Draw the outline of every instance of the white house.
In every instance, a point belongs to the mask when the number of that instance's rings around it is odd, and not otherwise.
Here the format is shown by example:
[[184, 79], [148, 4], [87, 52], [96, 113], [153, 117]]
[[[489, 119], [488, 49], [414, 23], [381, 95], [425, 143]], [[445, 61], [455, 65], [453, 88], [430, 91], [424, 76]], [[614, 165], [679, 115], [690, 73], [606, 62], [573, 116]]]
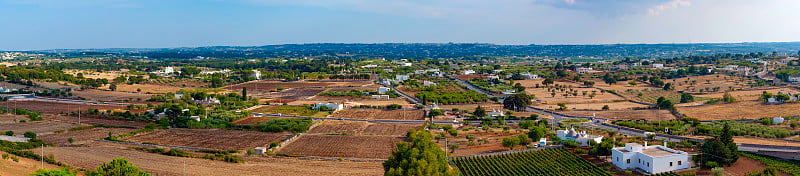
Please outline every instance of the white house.
[[578, 67], [580, 68], [575, 68], [575, 72], [580, 73], [589, 73], [594, 71], [593, 68], [589, 67]]
[[547, 139], [545, 138], [540, 138], [539, 142], [539, 146], [541, 147], [546, 146], [547, 142]]
[[399, 81], [403, 81], [408, 79], [410, 78], [409, 75], [396, 75], [396, 78], [395, 79]]
[[790, 82], [800, 82], [800, 77], [789, 77], [788, 80]]
[[266, 153], [267, 149], [266, 147], [256, 147], [255, 149], [254, 147], [253, 153], [256, 154], [260, 154], [262, 155]]
[[260, 79], [261, 77], [261, 72], [257, 70], [252, 70], [253, 72], [252, 76], [251, 74], [250, 76], [255, 78], [256, 79]]
[[491, 112], [490, 112], [486, 114], [490, 117], [493, 117], [504, 116], [504, 113], [502, 111], [493, 109]]
[[386, 94], [388, 90], [389, 91], [391, 90], [391, 88], [385, 87], [384, 87], [379, 87], [378, 89], [378, 93], [381, 94]]
[[782, 117], [774, 117], [773, 119], [772, 117], [773, 123], [773, 125], [776, 125], [784, 122], [784, 118]]
[[171, 74], [171, 73], [175, 72], [175, 71], [174, 67], [165, 67], [164, 72], [164, 74]]
[[652, 67], [655, 68], [664, 68], [664, 64], [652, 64]]
[[630, 169], [628, 170], [640, 169], [652, 174], [667, 172], [689, 168], [689, 153], [668, 148], [666, 146], [658, 145], [648, 146], [646, 142], [644, 146], [637, 143], [629, 143], [625, 144], [625, 147], [612, 148], [612, 158], [614, 165], [622, 169]]
[[602, 141], [603, 136], [595, 135], [590, 135], [585, 132], [586, 131], [578, 132], [573, 129], [575, 128], [571, 128], [567, 130], [557, 130], [557, 136], [563, 140], [572, 140], [576, 142], [581, 146], [589, 146], [589, 140], [593, 140], [597, 143], [603, 142]]
[[328, 108], [329, 110], [336, 111], [344, 109], [344, 105], [343, 104], [335, 103], [317, 103], [312, 107], [315, 109], [319, 109], [319, 108], [324, 106]]
[[437, 85], [435, 82], [424, 80], [423, 83], [424, 86], [430, 86]]
[[464, 70], [463, 73], [465, 75], [475, 74], [476, 72], [473, 70]]

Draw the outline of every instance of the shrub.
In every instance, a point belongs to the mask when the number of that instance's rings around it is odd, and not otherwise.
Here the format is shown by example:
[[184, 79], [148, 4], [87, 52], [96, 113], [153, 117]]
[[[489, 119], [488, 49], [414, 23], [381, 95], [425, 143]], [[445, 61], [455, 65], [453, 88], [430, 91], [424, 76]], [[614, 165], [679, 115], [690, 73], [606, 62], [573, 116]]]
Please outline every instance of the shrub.
[[12, 131], [7, 131], [6, 130], [5, 135], [9, 136], [13, 136], [14, 134], [14, 132]]

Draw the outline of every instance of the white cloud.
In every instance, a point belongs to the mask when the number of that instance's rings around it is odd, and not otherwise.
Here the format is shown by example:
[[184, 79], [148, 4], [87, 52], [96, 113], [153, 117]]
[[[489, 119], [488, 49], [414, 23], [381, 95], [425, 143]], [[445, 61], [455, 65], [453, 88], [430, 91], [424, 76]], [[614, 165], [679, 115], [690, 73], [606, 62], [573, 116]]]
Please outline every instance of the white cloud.
[[576, 0], [564, 0], [565, 3], [572, 5], [576, 3]]
[[657, 5], [649, 9], [648, 12], [651, 15], [656, 15], [660, 14], [664, 10], [677, 8], [683, 6], [691, 6], [692, 2], [688, 0], [672, 0], [672, 1]]

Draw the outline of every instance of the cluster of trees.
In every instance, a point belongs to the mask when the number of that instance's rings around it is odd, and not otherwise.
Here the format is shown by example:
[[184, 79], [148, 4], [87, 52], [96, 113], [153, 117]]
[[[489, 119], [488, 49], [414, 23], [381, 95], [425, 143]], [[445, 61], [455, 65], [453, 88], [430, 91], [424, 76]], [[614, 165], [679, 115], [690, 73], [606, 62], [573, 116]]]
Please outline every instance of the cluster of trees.
[[333, 75], [329, 76], [329, 79], [365, 79], [369, 79], [372, 77], [368, 74], [350, 74], [346, 75], [336, 74], [338, 75]]
[[460, 91], [433, 91], [431, 92], [427, 91], [416, 93], [414, 96], [427, 104], [429, 103], [446, 104], [455, 104], [476, 103], [485, 102], [489, 100], [488, 96], [473, 90], [469, 90], [464, 92]]
[[397, 150], [395, 150], [383, 164], [385, 175], [390, 176], [426, 175], [449, 176], [454, 176], [458, 175], [458, 171], [449, 166], [446, 152], [441, 149], [437, 144], [432, 141], [432, 136], [428, 131], [420, 130], [410, 130], [407, 134], [407, 136], [412, 143], [404, 142], [397, 143]]
[[515, 94], [511, 95], [504, 100], [503, 103], [504, 108], [516, 111], [522, 111], [526, 109], [531, 103], [531, 99], [533, 99], [532, 95], [528, 95], [524, 92], [522, 92]]

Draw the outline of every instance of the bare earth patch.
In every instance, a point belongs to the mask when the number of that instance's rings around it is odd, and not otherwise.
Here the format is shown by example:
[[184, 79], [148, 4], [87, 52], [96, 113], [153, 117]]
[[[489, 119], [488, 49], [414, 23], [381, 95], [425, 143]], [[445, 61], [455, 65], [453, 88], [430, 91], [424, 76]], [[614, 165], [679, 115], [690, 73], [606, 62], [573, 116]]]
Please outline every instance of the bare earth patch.
[[105, 162], [109, 162], [115, 158], [122, 157], [128, 159], [130, 163], [149, 173], [168, 176], [189, 175], [207, 175], [212, 176], [217, 175], [221, 176], [236, 175], [273, 175], [277, 176], [294, 175], [380, 175], [384, 172], [380, 162], [361, 162], [306, 160], [291, 158], [277, 158], [258, 156], [242, 157], [248, 162], [243, 164], [192, 158], [174, 157], [137, 151], [127, 148], [128, 146], [113, 144], [88, 147], [45, 147], [45, 155], [54, 154], [56, 159], [74, 167], [88, 169], [93, 169]]
[[369, 158], [386, 159], [396, 148], [396, 143], [403, 141], [402, 137], [368, 136], [353, 136], [331, 135], [316, 135], [306, 134], [297, 139], [286, 146], [281, 148], [277, 152], [291, 155], [312, 156], [331, 157], [354, 158]]
[[371, 120], [420, 120], [424, 119], [424, 115], [423, 111], [417, 110], [391, 110], [369, 109], [347, 109], [339, 111], [332, 114], [331, 117], [336, 118], [362, 119]]
[[755, 119], [771, 117], [795, 115], [800, 114], [800, 103], [789, 103], [777, 105], [766, 105], [757, 101], [741, 101], [743, 102], [738, 102], [723, 104], [718, 104], [695, 107], [678, 107], [678, 110], [689, 117], [701, 120], [706, 120], [743, 119]]
[[148, 142], [169, 145], [195, 147], [228, 150], [243, 150], [267, 146], [272, 142], [280, 142], [293, 135], [289, 133], [271, 133], [252, 131], [229, 130], [215, 129], [189, 129], [173, 128], [175, 129], [159, 130], [126, 138], [128, 140], [138, 142]]

